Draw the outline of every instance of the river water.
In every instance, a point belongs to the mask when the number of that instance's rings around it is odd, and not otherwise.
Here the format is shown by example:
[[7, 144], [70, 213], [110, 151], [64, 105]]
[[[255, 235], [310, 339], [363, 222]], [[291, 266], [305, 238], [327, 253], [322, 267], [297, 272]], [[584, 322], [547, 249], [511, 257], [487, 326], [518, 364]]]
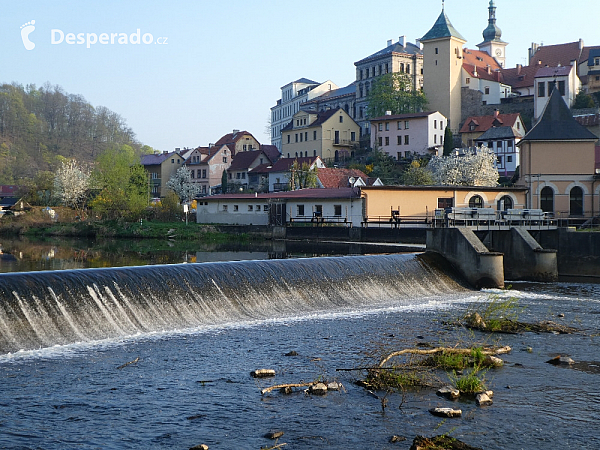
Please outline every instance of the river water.
[[[2, 313], [5, 352], [0, 357], [0, 448], [21, 449], [186, 449], [203, 442], [213, 449], [257, 449], [274, 444], [263, 436], [273, 429], [286, 433], [278, 440], [290, 449], [408, 449], [414, 436], [447, 434], [484, 449], [531, 449], [600, 448], [597, 430], [600, 422], [600, 364], [598, 332], [600, 309], [600, 285], [569, 283], [536, 284], [514, 283], [511, 291], [470, 291], [439, 267], [414, 255], [381, 255], [292, 261], [192, 264], [123, 269], [83, 270], [0, 276], [0, 287], [12, 286], [2, 302], [11, 306]], [[495, 392], [493, 406], [480, 408], [471, 400], [447, 401], [427, 389], [388, 395], [387, 407], [382, 411], [381, 399], [354, 384], [365, 372], [336, 370], [371, 366], [388, 352], [420, 344], [453, 345], [457, 342], [510, 345], [514, 350], [504, 357], [505, 367], [486, 372], [487, 385]], [[445, 324], [493, 295], [517, 297], [524, 308], [519, 320], [535, 321], [548, 319], [580, 328], [582, 333], [556, 335], [552, 334], [482, 335]], [[300, 388], [290, 395], [273, 392], [262, 396], [259, 390], [273, 384], [318, 380], [340, 381], [345, 389], [319, 397], [306, 395]], [[33, 324], [53, 310], [49, 302], [60, 301], [71, 322], [64, 324], [56, 317], [33, 338], [16, 306], [23, 307]], [[76, 286], [103, 285], [105, 278], [116, 280], [95, 303], [85, 306], [87, 291]], [[429, 414], [429, 407], [450, 406], [462, 408], [463, 418], [442, 420]], [[572, 357], [577, 363], [565, 368], [544, 363], [557, 354]], [[253, 380], [250, 371], [270, 367], [278, 373], [274, 379]], [[179, 272], [181, 280], [161, 292], [162, 276]], [[10, 295], [24, 279], [32, 294], [19, 291], [20, 304]], [[280, 275], [293, 280], [285, 289], [269, 283]], [[203, 278], [213, 280], [224, 294], [223, 298], [208, 288]], [[132, 278], [137, 279], [141, 300], [133, 302]], [[391, 435], [405, 436], [406, 442], [388, 443]], [[179, 317], [170, 308], [184, 297], [177, 309], [187, 311]], [[89, 296], [97, 298], [102, 289], [88, 289]], [[55, 296], [43, 297], [46, 286], [51, 286]], [[99, 327], [87, 321], [91, 317], [105, 324]], [[126, 324], [118, 314], [138, 320]], [[155, 306], [163, 298], [164, 314]], [[205, 317], [193, 312], [207, 307]], [[43, 339], [56, 339], [62, 344], [49, 344]], [[65, 291], [52, 285], [63, 281]], [[149, 310], [163, 316], [151, 319]], [[181, 294], [184, 285], [193, 295]], [[283, 356], [293, 350], [299, 356]], [[105, 311], [94, 316], [91, 310]]]

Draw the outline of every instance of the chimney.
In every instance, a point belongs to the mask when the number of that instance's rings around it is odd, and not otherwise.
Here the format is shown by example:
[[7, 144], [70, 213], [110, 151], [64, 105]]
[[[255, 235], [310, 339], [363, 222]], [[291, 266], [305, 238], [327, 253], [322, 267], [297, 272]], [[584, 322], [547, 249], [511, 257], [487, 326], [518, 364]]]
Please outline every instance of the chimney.
[[580, 52], [582, 51], [584, 47], [584, 43], [582, 39], [580, 37], [579, 42], [579, 48]]
[[209, 143], [208, 147], [211, 148], [216, 144], [213, 143]]
[[399, 39], [398, 43], [402, 46], [404, 47], [405, 45], [406, 37], [407, 36], [403, 35], [399, 37]]
[[177, 147], [178, 148], [175, 148], [176, 153], [177, 152], [181, 151], [181, 148]]
[[516, 64], [516, 67], [517, 75], [520, 75], [522, 70], [522, 65], [520, 64]]
[[416, 39], [415, 45], [421, 49], [422, 51], [423, 47], [422, 44], [420, 40], [421, 39]]
[[488, 75], [491, 75], [491, 68], [488, 64], [487, 69]]
[[236, 129], [233, 129], [233, 133], [234, 135], [238, 133], [239, 133], [240, 130]]
[[388, 40], [387, 43], [387, 47], [391, 46], [392, 44], [392, 40]]
[[499, 114], [499, 110], [497, 109], [495, 109], [494, 112], [494, 118], [498, 118]]

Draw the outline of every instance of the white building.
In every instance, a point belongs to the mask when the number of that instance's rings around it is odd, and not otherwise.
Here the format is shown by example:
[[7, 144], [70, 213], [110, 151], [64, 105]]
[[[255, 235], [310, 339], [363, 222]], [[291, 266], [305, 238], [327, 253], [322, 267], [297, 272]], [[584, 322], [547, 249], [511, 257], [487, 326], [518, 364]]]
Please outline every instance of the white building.
[[376, 148], [397, 159], [419, 155], [441, 155], [443, 147], [444, 132], [448, 122], [446, 118], [438, 110], [429, 112], [382, 116], [371, 120], [371, 147]]
[[336, 189], [305, 189], [287, 192], [256, 194], [224, 194], [204, 198], [202, 204], [197, 206], [197, 223], [235, 224], [240, 225], [267, 225], [271, 223], [282, 224], [293, 222], [309, 222], [318, 220], [327, 223], [351, 224], [355, 227], [360, 227], [362, 222], [362, 200], [359, 190], [354, 188], [340, 188]]
[[281, 87], [281, 99], [277, 100], [277, 104], [271, 108], [271, 144], [276, 146], [281, 153], [281, 130], [292, 120], [292, 116], [300, 110], [300, 105], [305, 102], [320, 96], [329, 91], [338, 89], [338, 86], [330, 80], [323, 83], [316, 82], [305, 78], [300, 78]]
[[541, 116], [554, 88], [557, 88], [563, 99], [569, 108], [571, 108], [577, 94], [581, 88], [581, 84], [580, 80], [572, 66], [560, 66], [556, 67], [543, 67], [538, 70], [535, 76], [534, 107], [534, 120], [536, 121]]

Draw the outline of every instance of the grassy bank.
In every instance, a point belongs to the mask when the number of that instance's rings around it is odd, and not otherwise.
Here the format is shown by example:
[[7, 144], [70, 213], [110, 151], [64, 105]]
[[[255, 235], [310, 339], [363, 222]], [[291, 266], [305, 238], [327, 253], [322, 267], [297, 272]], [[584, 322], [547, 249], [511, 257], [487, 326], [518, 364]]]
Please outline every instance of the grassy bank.
[[16, 216], [7, 216], [0, 219], [0, 235], [9, 236], [24, 236], [38, 238], [59, 236], [64, 237], [91, 238], [103, 237], [109, 238], [146, 239], [166, 239], [174, 241], [201, 241], [205, 243], [245, 242], [256, 239], [247, 234], [229, 233], [221, 228], [212, 225], [198, 224], [192, 221], [187, 224], [182, 221], [174, 221], [164, 222], [156, 220], [145, 220], [134, 222], [127, 222], [123, 220], [79, 220], [74, 211], [67, 209], [57, 208], [59, 220], [54, 221], [41, 210], [33, 210], [24, 215]]

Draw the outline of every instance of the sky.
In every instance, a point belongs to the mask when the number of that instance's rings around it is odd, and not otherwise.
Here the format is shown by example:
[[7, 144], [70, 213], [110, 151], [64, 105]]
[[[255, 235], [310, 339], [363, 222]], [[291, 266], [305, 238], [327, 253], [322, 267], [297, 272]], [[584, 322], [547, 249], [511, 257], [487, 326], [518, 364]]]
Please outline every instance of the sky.
[[[85, 0], [0, 0], [0, 83], [60, 85], [67, 93], [81, 95], [95, 107], [104, 106], [120, 115], [142, 143], [160, 150], [208, 145], [234, 129], [250, 131], [261, 143], [270, 144], [270, 134], [266, 133], [271, 108], [281, 96], [280, 87], [301, 77], [321, 82], [330, 80], [342, 88], [352, 82], [355, 76], [354, 62], [384, 48], [388, 40], [396, 40], [403, 35], [413, 43], [432, 27], [442, 8], [441, 0], [366, 2], [359, 0], [305, 0], [301, 2], [222, 0]], [[497, 24], [502, 29], [502, 39], [507, 42], [507, 67], [527, 63], [527, 52], [532, 42], [548, 45], [584, 40], [585, 45], [600, 45], [600, 0], [580, 0], [573, 4], [555, 0], [495, 0]], [[445, 11], [454, 26], [467, 40], [466, 47], [476, 49], [488, 20], [488, 0], [446, 0]]]

